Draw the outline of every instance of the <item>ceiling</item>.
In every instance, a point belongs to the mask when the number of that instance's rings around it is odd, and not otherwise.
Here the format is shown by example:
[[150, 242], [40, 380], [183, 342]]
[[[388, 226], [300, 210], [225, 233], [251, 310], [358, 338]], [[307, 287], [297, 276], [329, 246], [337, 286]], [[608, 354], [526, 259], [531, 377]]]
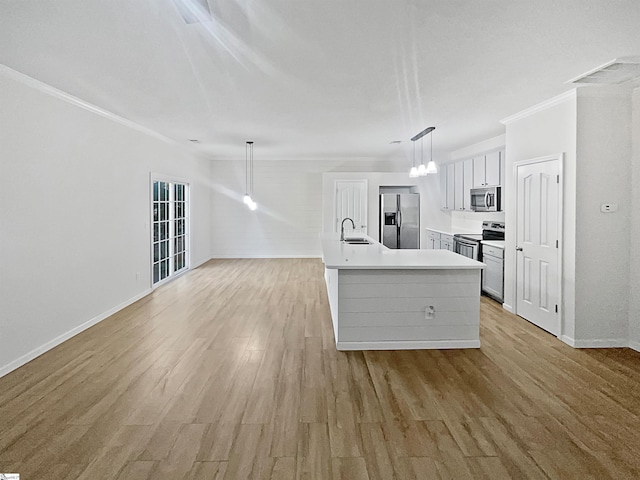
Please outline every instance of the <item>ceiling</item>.
[[215, 159], [244, 158], [244, 141], [255, 140], [255, 159], [360, 159], [409, 161], [410, 137], [432, 125], [434, 157], [504, 133], [500, 119], [573, 88], [564, 82], [615, 58], [640, 54], [640, 2], [636, 0], [329, 0], [208, 0], [211, 17], [200, 23], [186, 24], [178, 9], [198, 0], [0, 0], [0, 63], [192, 147], [189, 138], [201, 141], [194, 147]]

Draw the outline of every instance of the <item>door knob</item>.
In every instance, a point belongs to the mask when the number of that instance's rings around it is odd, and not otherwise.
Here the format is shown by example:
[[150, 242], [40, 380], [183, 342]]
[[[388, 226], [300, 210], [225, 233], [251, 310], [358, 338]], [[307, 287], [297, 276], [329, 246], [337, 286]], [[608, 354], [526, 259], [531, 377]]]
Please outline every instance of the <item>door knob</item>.
[[516, 247], [516, 251], [523, 251], [523, 248], [521, 247]]

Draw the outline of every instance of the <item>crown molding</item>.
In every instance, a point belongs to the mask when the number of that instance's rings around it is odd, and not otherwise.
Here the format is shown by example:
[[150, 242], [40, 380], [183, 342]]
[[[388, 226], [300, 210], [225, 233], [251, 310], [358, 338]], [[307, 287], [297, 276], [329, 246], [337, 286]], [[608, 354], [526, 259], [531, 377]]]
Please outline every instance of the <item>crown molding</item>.
[[156, 131], [97, 106], [54, 87], [11, 68], [3, 64], [0, 64], [0, 75], [32, 88], [40, 92], [105, 118], [139, 132], [157, 139], [161, 141], [184, 149], [187, 148], [176, 141], [161, 134]]
[[577, 98], [577, 88], [570, 89], [571, 90], [528, 108], [522, 111], [501, 120], [500, 121], [504, 126], [514, 122], [530, 116], [552, 107], [573, 99]]

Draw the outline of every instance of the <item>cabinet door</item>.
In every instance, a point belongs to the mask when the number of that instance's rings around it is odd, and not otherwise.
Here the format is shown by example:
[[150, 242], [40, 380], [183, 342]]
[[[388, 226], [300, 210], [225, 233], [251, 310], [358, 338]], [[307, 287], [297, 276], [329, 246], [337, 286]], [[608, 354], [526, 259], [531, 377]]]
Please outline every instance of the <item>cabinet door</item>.
[[463, 162], [457, 162], [453, 165], [454, 167], [455, 178], [454, 195], [454, 202], [455, 210], [464, 210], [464, 166]]
[[439, 248], [440, 238], [440, 233], [427, 230], [427, 248], [430, 249], [434, 249]]
[[448, 203], [447, 186], [448, 185], [447, 178], [447, 168], [444, 166], [439, 169], [439, 173], [438, 173], [440, 181], [440, 192], [441, 210], [448, 210], [450, 207]]
[[484, 155], [473, 158], [473, 187], [482, 187], [486, 185], [485, 174], [485, 156]]
[[453, 245], [454, 247], [453, 241], [453, 237], [449, 235], [447, 235], [441, 234], [440, 244], [440, 248], [448, 250], [453, 251]]
[[483, 256], [482, 260], [486, 265], [482, 275], [482, 291], [486, 292], [499, 299], [503, 299], [503, 261], [490, 256]]
[[455, 207], [454, 195], [455, 193], [455, 171], [454, 164], [449, 164], [445, 167], [447, 167], [447, 187], [446, 192], [448, 209], [452, 211]]
[[473, 176], [474, 168], [473, 159], [469, 159], [464, 161], [463, 188], [463, 210], [471, 210], [470, 201], [471, 194], [471, 190], [473, 186]]
[[486, 155], [485, 160], [485, 177], [486, 185], [495, 186], [501, 185], [501, 157], [500, 152], [496, 151]]

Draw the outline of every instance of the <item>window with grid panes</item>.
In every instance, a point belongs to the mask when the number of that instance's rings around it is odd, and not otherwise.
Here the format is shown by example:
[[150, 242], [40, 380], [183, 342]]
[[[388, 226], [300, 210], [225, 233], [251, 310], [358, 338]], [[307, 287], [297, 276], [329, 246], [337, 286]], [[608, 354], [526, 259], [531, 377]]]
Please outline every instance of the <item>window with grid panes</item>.
[[188, 185], [169, 181], [153, 180], [153, 257], [152, 276], [154, 285], [159, 283], [189, 268], [188, 267]]

